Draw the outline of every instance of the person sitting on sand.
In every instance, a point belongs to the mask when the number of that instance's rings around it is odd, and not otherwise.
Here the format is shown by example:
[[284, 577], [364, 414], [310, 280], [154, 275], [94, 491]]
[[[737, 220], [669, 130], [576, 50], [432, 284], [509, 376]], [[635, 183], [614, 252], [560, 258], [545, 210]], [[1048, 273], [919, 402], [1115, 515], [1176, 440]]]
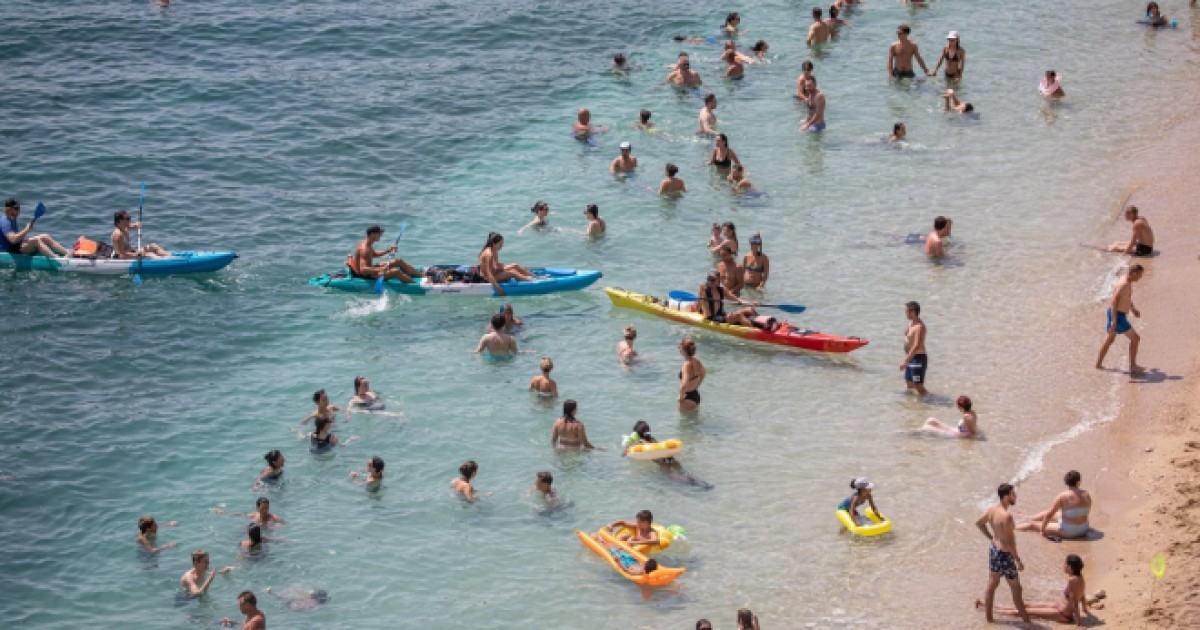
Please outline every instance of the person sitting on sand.
[[536, 392], [539, 397], [554, 398], [558, 396], [557, 383], [549, 376], [554, 367], [554, 363], [550, 357], [542, 357], [539, 364], [541, 374], [532, 378], [529, 385], [529, 390]]
[[[1104, 591], [1097, 593], [1092, 599], [1085, 596], [1085, 583], [1082, 573], [1084, 566], [1082, 559], [1077, 554], [1068, 554], [1064, 562], [1063, 570], [1068, 576], [1068, 582], [1062, 593], [1062, 599], [1057, 601], [1038, 601], [1025, 603], [1025, 611], [1030, 616], [1057, 622], [1073, 623], [1082, 628], [1084, 618], [1090, 614], [1089, 607], [1095, 605], [1097, 601], [1105, 597]], [[995, 613], [1010, 616], [1022, 616], [1016, 608], [1004, 606], [995, 606]], [[978, 610], [984, 610], [984, 602], [977, 599], [974, 606]]]
[[141, 228], [141, 222], [132, 222], [129, 213], [125, 211], [119, 211], [114, 214], [114, 228], [111, 237], [113, 252], [113, 258], [125, 259], [148, 258], [154, 259], [171, 257], [171, 253], [156, 244], [152, 243], [142, 246], [140, 250], [132, 247], [129, 232], [130, 228], [137, 230]]
[[869, 504], [871, 510], [877, 515], [881, 514], [874, 503], [872, 491], [875, 485], [866, 478], [856, 478], [851, 481], [850, 486], [854, 493], [840, 502], [837, 510], [847, 512], [856, 525], [866, 525], [872, 522], [857, 511], [865, 504]]
[[468, 460], [459, 467], [460, 477], [453, 480], [451, 484], [451, 489], [460, 495], [464, 499], [469, 502], [477, 500], [478, 496], [471, 482], [478, 471], [478, 464], [472, 460]]
[[933, 418], [928, 418], [923, 428], [927, 430], [940, 432], [953, 437], [973, 439], [978, 437], [977, 415], [972, 409], [973, 404], [969, 396], [961, 395], [956, 399], [956, 405], [962, 416], [956, 427], [950, 427]]
[[640, 562], [626, 551], [618, 546], [607, 541], [597, 534], [592, 535], [594, 540], [606, 548], [609, 553], [618, 563], [622, 571], [629, 575], [634, 576], [646, 575], [652, 572], [658, 568], [658, 562], [654, 559], [647, 559], [644, 563]]
[[668, 163], [665, 168], [665, 177], [660, 184], [658, 191], [659, 195], [681, 196], [684, 193], [688, 192], [685, 182], [677, 176], [679, 169], [674, 163]]
[[[1090, 531], [1089, 516], [1093, 503], [1090, 493], [1080, 488], [1081, 476], [1079, 472], [1071, 470], [1063, 478], [1068, 489], [1057, 495], [1049, 508], [1032, 516], [1030, 520], [1017, 526], [1017, 531], [1035, 531], [1052, 540], [1059, 538], [1077, 539], [1087, 537]], [[1061, 515], [1057, 523], [1050, 522], [1053, 517], [1061, 511]]]
[[964, 103], [959, 100], [954, 89], [948, 89], [941, 95], [943, 99], [943, 105], [945, 110], [964, 114], [974, 112], [974, 107], [970, 102]]
[[5, 202], [4, 216], [0, 218], [0, 237], [4, 237], [0, 244], [4, 247], [0, 250], [11, 254], [26, 255], [32, 255], [36, 252], [48, 258], [66, 258], [70, 253], [48, 234], [29, 235], [36, 221], [36, 217], [27, 224], [23, 230], [19, 228], [18, 219], [21, 209], [19, 202], [15, 198], [11, 198]]
[[1132, 222], [1132, 233], [1129, 241], [1116, 241], [1109, 247], [1109, 251], [1140, 257], [1147, 257], [1153, 255], [1153, 247], [1155, 239], [1154, 234], [1147, 220], [1139, 215], [1139, 209], [1135, 206], [1131, 205], [1126, 207], [1123, 213], [1125, 220]]
[[1048, 98], [1060, 98], [1066, 96], [1062, 86], [1062, 78], [1053, 70], [1047, 70], [1039, 86], [1039, 90], [1042, 96]]
[[551, 444], [555, 448], [565, 450], [590, 450], [594, 449], [603, 451], [607, 449], [592, 445], [587, 437], [586, 428], [575, 416], [577, 409], [577, 404], [575, 400], [569, 399], [564, 402], [562, 410], [562, 416], [557, 419], [552, 427]]
[[950, 235], [952, 228], [952, 220], [947, 217], [939, 216], [935, 218], [933, 225], [934, 229], [926, 236], [924, 248], [925, 255], [930, 258], [943, 258], [946, 256], [945, 245], [945, 241]]
[[378, 224], [367, 227], [366, 238], [360, 241], [353, 253], [347, 261], [347, 265], [355, 276], [364, 278], [375, 279], [382, 275], [387, 279], [397, 279], [405, 283], [413, 282], [413, 277], [424, 277], [423, 273], [397, 257], [390, 261], [376, 265], [373, 259], [397, 252], [397, 247], [396, 243], [381, 252], [373, 249], [374, 244], [379, 241], [385, 231]]
[[619, 362], [624, 365], [630, 365], [634, 358], [639, 355], [634, 349], [633, 345], [637, 337], [637, 330], [633, 325], [629, 325], [624, 328], [622, 341], [618, 343], [617, 350], [617, 354]]
[[631, 545], [646, 545], [655, 546], [659, 544], [659, 537], [657, 532], [653, 527], [653, 515], [651, 511], [643, 509], [636, 514], [634, 522], [623, 520], [616, 520], [606, 526], [609, 531], [614, 533], [621, 529], [631, 529], [632, 533], [619, 534], [617, 538]]
[[619, 144], [620, 155], [615, 158], [610, 165], [610, 172], [614, 174], [627, 173], [633, 172], [636, 168], [639, 160], [631, 154], [631, 144], [626, 141]]
[[894, 124], [893, 132], [886, 142], [890, 144], [906, 140], [906, 125], [902, 122], [898, 122]]
[[491, 317], [491, 330], [482, 336], [476, 349], [475, 353], [483, 353], [485, 357], [496, 360], [513, 358], [518, 352], [516, 339], [513, 335], [503, 332], [506, 321], [505, 315], [497, 313]]
[[361, 478], [359, 471], [352, 471], [350, 474], [351, 479], [357, 482], [361, 479], [368, 490], [377, 490], [381, 485], [384, 475], [385, 462], [380, 456], [374, 456], [368, 462], [365, 468], [366, 475], [365, 478]]
[[529, 281], [536, 278], [528, 269], [516, 264], [503, 264], [499, 258], [499, 252], [503, 247], [504, 239], [501, 234], [491, 231], [478, 257], [478, 271], [485, 281], [489, 282], [498, 296], [504, 296], [505, 292], [499, 283], [514, 279], [521, 281]]
[[[158, 524], [153, 516], [147, 515], [140, 518], [138, 522], [138, 526], [139, 532], [137, 536], [137, 541], [143, 549], [152, 554], [177, 546], [178, 542], [170, 542], [160, 546], [155, 546]], [[174, 527], [179, 524], [175, 521], [164, 523], [165, 526]]]

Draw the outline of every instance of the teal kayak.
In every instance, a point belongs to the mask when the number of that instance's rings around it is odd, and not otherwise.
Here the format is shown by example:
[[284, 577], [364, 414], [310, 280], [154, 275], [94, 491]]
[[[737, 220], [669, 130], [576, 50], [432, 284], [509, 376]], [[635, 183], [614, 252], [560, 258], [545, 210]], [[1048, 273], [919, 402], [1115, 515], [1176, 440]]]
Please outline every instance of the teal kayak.
[[[414, 296], [437, 295], [488, 297], [497, 295], [491, 285], [485, 282], [462, 282], [460, 274], [470, 267], [454, 265], [437, 265], [427, 268], [417, 267], [423, 272], [432, 271], [441, 272], [432, 274], [445, 281], [437, 281], [427, 277], [407, 284], [396, 279], [389, 279], [384, 284], [388, 291]], [[584, 289], [599, 280], [602, 274], [596, 270], [581, 270], [561, 268], [535, 268], [529, 270], [540, 278], [529, 281], [510, 280], [500, 284], [506, 296], [522, 296], [539, 295]], [[370, 293], [375, 291], [375, 279], [354, 277], [347, 268], [342, 271], [311, 278], [308, 284], [341, 291]]]
[[87, 258], [76, 257], [60, 258], [49, 258], [39, 255], [32, 256], [6, 253], [0, 253], [0, 269], [10, 268], [20, 271], [46, 271], [95, 275], [121, 275], [138, 273], [142, 275], [169, 275], [214, 272], [226, 267], [237, 257], [237, 253], [226, 251], [176, 251], [168, 258], [143, 258], [139, 269], [139, 261], [135, 259]]

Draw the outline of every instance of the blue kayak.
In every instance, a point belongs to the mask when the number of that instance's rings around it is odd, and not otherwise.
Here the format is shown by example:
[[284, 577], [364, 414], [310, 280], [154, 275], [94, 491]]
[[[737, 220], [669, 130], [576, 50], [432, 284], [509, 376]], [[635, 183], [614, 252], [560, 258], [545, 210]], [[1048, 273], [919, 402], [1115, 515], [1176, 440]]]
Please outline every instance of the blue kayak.
[[11, 268], [20, 271], [48, 271], [97, 275], [119, 275], [139, 273], [144, 276], [153, 275], [168, 275], [213, 272], [228, 266], [238, 255], [233, 252], [206, 252], [179, 251], [171, 253], [171, 258], [143, 258], [139, 270], [139, 261], [135, 259], [87, 258], [86, 257], [50, 258], [39, 255], [30, 256], [17, 254], [0, 253], [0, 268]]
[[[427, 268], [417, 267], [430, 276], [406, 284], [394, 278], [384, 282], [386, 290], [413, 296], [438, 295], [489, 297], [497, 295], [492, 286], [486, 282], [471, 281], [470, 273], [471, 267], [454, 265], [437, 265]], [[535, 268], [529, 270], [539, 278], [529, 281], [510, 280], [500, 284], [506, 296], [522, 296], [539, 295], [584, 289], [599, 280], [602, 274], [596, 270], [582, 270], [559, 268]], [[347, 267], [343, 271], [311, 278], [308, 284], [342, 291], [370, 293], [375, 291], [375, 279], [355, 277]]]

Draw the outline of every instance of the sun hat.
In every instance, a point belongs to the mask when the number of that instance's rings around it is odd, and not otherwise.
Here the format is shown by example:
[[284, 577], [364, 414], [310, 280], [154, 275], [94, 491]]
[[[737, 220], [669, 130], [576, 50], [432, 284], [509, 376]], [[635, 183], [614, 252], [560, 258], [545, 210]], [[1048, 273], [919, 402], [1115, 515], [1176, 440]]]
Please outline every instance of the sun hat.
[[947, 36], [947, 39], [952, 39], [956, 40], [960, 38], [959, 37], [957, 31], [951, 31], [950, 30]]
[[621, 142], [619, 146], [619, 148], [623, 150], [627, 149], [631, 149], [631, 145], [630, 143], [626, 141], [627, 142]]

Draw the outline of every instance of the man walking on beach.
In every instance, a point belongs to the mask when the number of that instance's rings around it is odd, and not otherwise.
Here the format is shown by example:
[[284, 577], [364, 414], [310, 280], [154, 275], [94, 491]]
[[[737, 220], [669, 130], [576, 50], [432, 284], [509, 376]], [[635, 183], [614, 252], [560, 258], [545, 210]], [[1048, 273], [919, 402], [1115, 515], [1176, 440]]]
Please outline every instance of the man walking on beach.
[[989, 551], [989, 581], [983, 602], [976, 601], [976, 607], [984, 606], [987, 623], [993, 623], [993, 608], [995, 592], [1002, 577], [1006, 580], [1011, 590], [1015, 608], [1024, 623], [1030, 623], [1030, 617], [1025, 608], [1018, 572], [1025, 569], [1016, 548], [1014, 517], [1009, 513], [1008, 508], [1015, 505], [1016, 495], [1012, 485], [1006, 483], [1000, 485], [997, 491], [999, 503], [985, 510], [976, 523], [978, 529], [992, 542]]
[[1140, 337], [1127, 318], [1128, 312], [1140, 318], [1140, 313], [1132, 303], [1132, 283], [1140, 280], [1144, 272], [1142, 265], [1136, 264], [1130, 267], [1115, 287], [1107, 314], [1106, 336], [1098, 355], [1095, 367], [1103, 370], [1103, 361], [1117, 334], [1123, 334], [1130, 339], [1129, 353], [1130, 375], [1140, 374], [1145, 370], [1136, 364], [1136, 358]]
[[909, 323], [905, 333], [904, 345], [907, 355], [899, 367], [904, 373], [907, 389], [914, 390], [920, 395], [925, 395], [927, 391], [924, 386], [926, 369], [928, 364], [928, 360], [925, 347], [926, 327], [920, 317], [920, 304], [914, 301], [906, 303], [906, 313]]

